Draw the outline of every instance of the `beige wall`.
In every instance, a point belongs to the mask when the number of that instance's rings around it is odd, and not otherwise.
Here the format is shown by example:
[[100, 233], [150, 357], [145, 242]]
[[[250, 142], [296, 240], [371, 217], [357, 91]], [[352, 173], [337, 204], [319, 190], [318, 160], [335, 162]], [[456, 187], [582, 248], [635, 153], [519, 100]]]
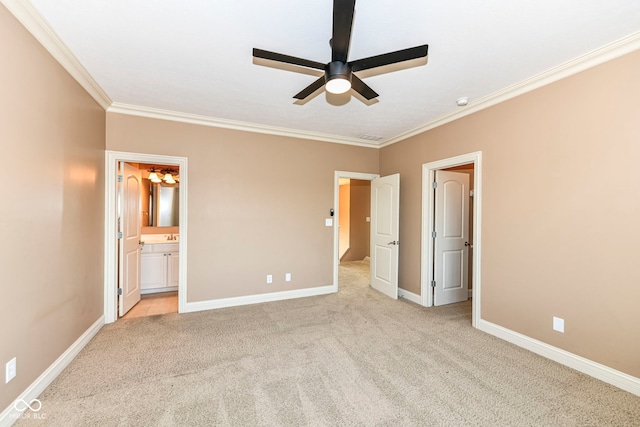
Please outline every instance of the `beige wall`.
[[350, 245], [349, 250], [345, 255], [342, 260], [347, 261], [361, 260], [370, 254], [370, 222], [366, 222], [366, 218], [370, 216], [371, 192], [371, 182], [366, 180], [359, 180], [351, 179], [349, 188], [350, 210], [349, 218], [350, 226]]
[[[640, 378], [640, 311], [637, 306], [640, 296], [640, 271], [637, 267], [640, 211], [637, 166], [640, 155], [640, 105], [634, 96], [640, 92], [640, 55], [639, 51], [382, 149], [380, 174], [401, 173], [401, 219], [400, 286], [413, 292], [420, 293], [421, 164], [479, 150], [483, 152], [482, 271], [482, 315], [484, 319]], [[565, 318], [565, 334], [552, 331], [552, 316]]]
[[[2, 369], [0, 384], [0, 411], [4, 410], [21, 393], [103, 314], [103, 249], [105, 113], [1, 4], [0, 6], [0, 148], [3, 154], [3, 183], [0, 187], [2, 214], [0, 218], [0, 271], [2, 275], [0, 282], [0, 365]], [[4, 379], [4, 366], [12, 357], [17, 357], [17, 377], [6, 385]]]
[[338, 217], [339, 231], [338, 235], [339, 243], [339, 250], [338, 254], [340, 260], [349, 249], [350, 243], [350, 222], [351, 212], [350, 214], [351, 187], [350, 183], [347, 183], [339, 185], [339, 219]]
[[[333, 276], [333, 227], [325, 227], [325, 219], [330, 217], [329, 209], [334, 208], [334, 172], [338, 170], [378, 173], [379, 150], [188, 124], [109, 113], [107, 117], [107, 149], [112, 150], [180, 156], [188, 158], [188, 287], [187, 301], [191, 302], [331, 285]], [[267, 274], [273, 274], [273, 284], [266, 285]], [[285, 273], [292, 273], [292, 282], [285, 282]]]

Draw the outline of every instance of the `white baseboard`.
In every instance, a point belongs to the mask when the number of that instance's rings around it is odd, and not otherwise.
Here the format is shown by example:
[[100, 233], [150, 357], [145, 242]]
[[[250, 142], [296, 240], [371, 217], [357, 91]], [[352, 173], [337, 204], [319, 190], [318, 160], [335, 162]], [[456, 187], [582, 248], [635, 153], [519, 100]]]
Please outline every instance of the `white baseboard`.
[[478, 329], [547, 358], [574, 369], [636, 395], [640, 397], [640, 379], [577, 355], [550, 345], [495, 324], [481, 319], [478, 324]]
[[253, 295], [195, 302], [187, 302], [184, 313], [186, 313], [246, 305], [277, 301], [335, 293], [337, 289], [332, 285], [324, 286], [297, 290], [285, 291]]
[[422, 305], [422, 303], [421, 296], [401, 288], [398, 288], [398, 298], [402, 298], [417, 304]]
[[[15, 405], [19, 402], [31, 402], [38, 397], [69, 364], [97, 333], [105, 325], [104, 316], [101, 316], [52, 364], [8, 407], [0, 414], [0, 427], [8, 427], [14, 424], [22, 415], [26, 407], [25, 405]], [[46, 411], [46, 407], [44, 407], [40, 414], [43, 415]], [[21, 410], [15, 408], [19, 406]]]
[[141, 289], [140, 293], [142, 294], [140, 295], [153, 294], [158, 293], [171, 292], [178, 291], [180, 287], [176, 286], [172, 286], [174, 287], [153, 288], [149, 289]]

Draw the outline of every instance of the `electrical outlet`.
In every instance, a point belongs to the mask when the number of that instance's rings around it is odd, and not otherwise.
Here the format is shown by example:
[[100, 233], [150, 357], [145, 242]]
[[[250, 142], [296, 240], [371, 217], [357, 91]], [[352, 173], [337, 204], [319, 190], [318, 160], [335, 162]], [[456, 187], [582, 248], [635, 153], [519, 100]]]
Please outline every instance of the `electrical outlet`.
[[290, 282], [291, 280], [291, 273], [286, 273], [285, 276], [285, 280], [286, 282]]
[[273, 279], [272, 275], [267, 275], [267, 276], [266, 280], [267, 284], [271, 284], [273, 280]]
[[6, 363], [6, 378], [5, 382], [7, 383], [11, 381], [12, 379], [16, 377], [17, 372], [16, 363], [16, 357], [15, 357]]
[[553, 330], [563, 333], [564, 333], [564, 319], [556, 317], [553, 317]]

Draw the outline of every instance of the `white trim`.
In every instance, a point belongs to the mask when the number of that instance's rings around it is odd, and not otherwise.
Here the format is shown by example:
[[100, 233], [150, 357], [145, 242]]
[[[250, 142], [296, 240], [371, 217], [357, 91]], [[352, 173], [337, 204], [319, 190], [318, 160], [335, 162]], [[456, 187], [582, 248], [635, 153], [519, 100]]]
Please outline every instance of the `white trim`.
[[49, 26], [36, 9], [26, 0], [0, 0], [16, 18], [39, 42], [53, 57], [89, 94], [105, 111], [112, 103], [110, 98], [58, 36]]
[[640, 32], [636, 32], [623, 38], [543, 72], [489, 95], [469, 103], [466, 107], [461, 108], [416, 128], [380, 142], [379, 148], [387, 146], [461, 118], [493, 106], [523, 94], [553, 83], [578, 73], [602, 64], [632, 52], [640, 49]]
[[481, 319], [478, 324], [477, 328], [482, 331], [549, 359], [574, 369], [636, 395], [640, 397], [640, 379], [577, 355], [508, 329], [490, 322]]
[[194, 302], [187, 302], [185, 308], [182, 312], [186, 313], [209, 310], [232, 307], [278, 301], [299, 298], [323, 295], [333, 293], [335, 293], [334, 287], [330, 285], [318, 287], [261, 294], [257, 294], [239, 297], [234, 297], [219, 299]]
[[[20, 416], [23, 411], [19, 411], [15, 408], [16, 402], [21, 401], [30, 402], [38, 397], [58, 376], [99, 331], [105, 325], [104, 316], [101, 316], [59, 357], [22, 393], [0, 414], [0, 427], [7, 427], [13, 425]], [[46, 407], [44, 407], [42, 412], [46, 412]]]
[[178, 286], [173, 286], [169, 287], [155, 288], [145, 289], [141, 289], [140, 292], [141, 295], [162, 293], [173, 292], [174, 292], [179, 290]]
[[417, 304], [422, 305], [422, 300], [420, 295], [411, 292], [401, 288], [398, 288], [398, 298], [402, 298]]
[[333, 267], [333, 282], [334, 292], [338, 292], [339, 251], [339, 229], [338, 227], [340, 191], [340, 178], [355, 179], [360, 180], [371, 181], [381, 176], [378, 174], [341, 171], [334, 171], [334, 219], [333, 224], [334, 244], [333, 259], [332, 257]]
[[179, 224], [180, 236], [179, 243], [179, 264], [178, 309], [179, 314], [185, 312], [187, 301], [187, 243], [188, 235], [187, 228], [188, 206], [188, 177], [187, 158], [183, 157], [136, 153], [111, 151], [107, 150], [105, 156], [105, 232], [104, 239], [105, 243], [104, 258], [104, 313], [105, 323], [111, 323], [117, 321], [117, 311], [116, 296], [117, 292], [116, 227], [116, 183], [117, 165], [118, 161], [162, 164], [178, 166], [180, 171], [180, 182], [179, 203], [180, 207]]
[[481, 317], [481, 256], [482, 242], [481, 238], [482, 210], [482, 153], [479, 151], [423, 164], [422, 169], [422, 209], [421, 264], [421, 305], [428, 307], [433, 306], [433, 298], [430, 285], [433, 278], [432, 262], [434, 250], [432, 235], [434, 219], [434, 194], [431, 183], [434, 182], [436, 170], [448, 168], [466, 164], [474, 164], [474, 193], [473, 216], [473, 237], [472, 268], [472, 325], [477, 328]]
[[280, 127], [224, 119], [207, 116], [160, 109], [114, 102], [107, 110], [108, 112], [150, 118], [192, 124], [250, 132], [273, 135], [305, 139], [373, 148], [378, 148], [377, 142], [357, 138], [326, 134]]

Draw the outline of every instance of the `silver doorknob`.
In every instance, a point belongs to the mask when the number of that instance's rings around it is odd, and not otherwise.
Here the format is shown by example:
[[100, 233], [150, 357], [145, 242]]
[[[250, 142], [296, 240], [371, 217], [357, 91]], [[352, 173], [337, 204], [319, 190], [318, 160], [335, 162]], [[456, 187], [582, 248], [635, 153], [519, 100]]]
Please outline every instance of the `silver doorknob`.
[[399, 245], [399, 241], [391, 241], [393, 242], [389, 242], [388, 245]]

